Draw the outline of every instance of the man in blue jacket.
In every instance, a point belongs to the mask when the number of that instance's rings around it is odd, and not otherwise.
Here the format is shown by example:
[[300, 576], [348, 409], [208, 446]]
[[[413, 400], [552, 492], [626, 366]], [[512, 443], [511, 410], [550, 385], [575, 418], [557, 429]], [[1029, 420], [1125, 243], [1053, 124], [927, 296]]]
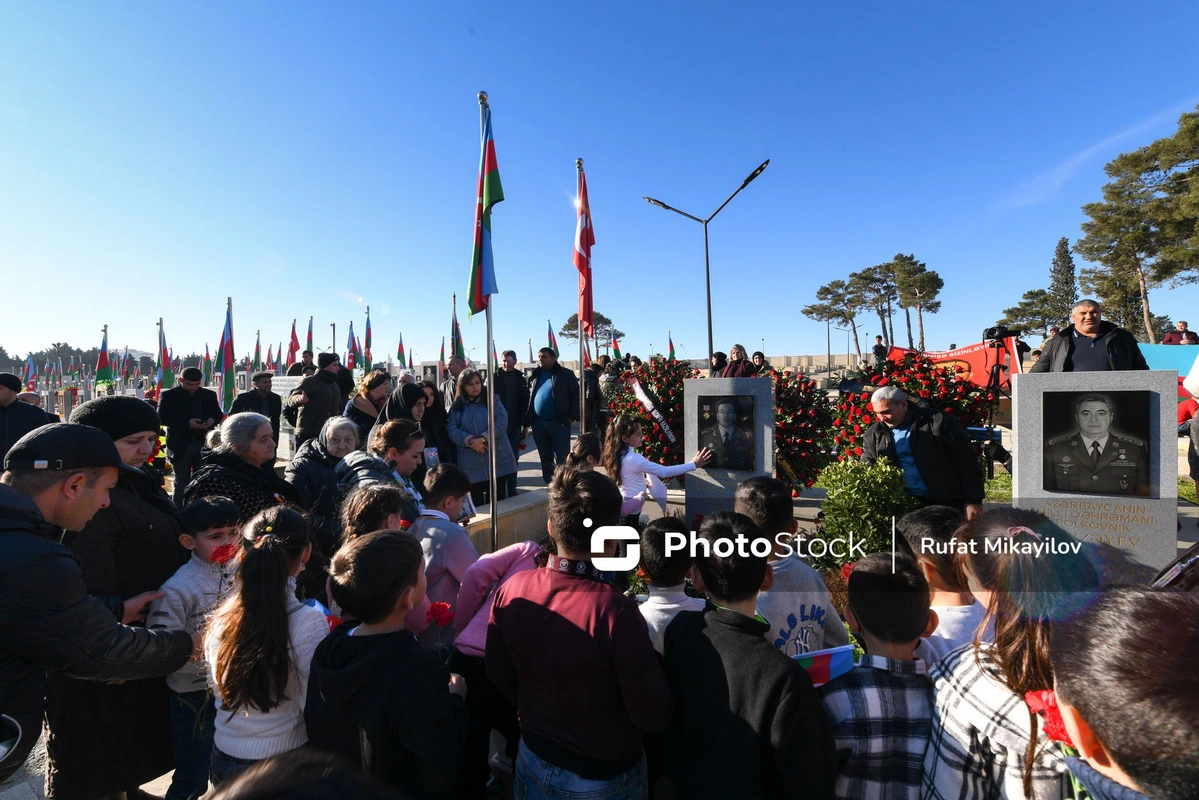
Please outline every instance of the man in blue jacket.
[[541, 463], [544, 482], [548, 485], [552, 480], [556, 466], [565, 463], [570, 447], [571, 423], [578, 419], [580, 402], [578, 381], [574, 373], [559, 364], [553, 348], [543, 347], [538, 352], [538, 366], [529, 378], [529, 404], [520, 438], [525, 438], [531, 428]]

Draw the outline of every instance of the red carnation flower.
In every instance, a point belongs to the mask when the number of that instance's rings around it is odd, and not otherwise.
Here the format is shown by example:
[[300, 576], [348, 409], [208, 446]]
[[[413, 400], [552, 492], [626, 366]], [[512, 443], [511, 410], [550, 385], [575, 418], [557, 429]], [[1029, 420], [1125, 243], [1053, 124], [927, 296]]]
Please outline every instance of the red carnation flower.
[[401, 520], [399, 527], [400, 527], [400, 530], [404, 531], [408, 530], [411, 526], [411, 522], [407, 520]]
[[427, 614], [427, 623], [434, 623], [439, 627], [445, 627], [452, 623], [453, 617], [450, 604], [445, 602], [436, 602], [431, 604]]
[[861, 447], [856, 447], [852, 450], [856, 456], [860, 456], [864, 453]]
[[841, 569], [841, 574], [844, 580], [848, 581], [851, 573], [857, 561], [851, 561], [843, 565]]
[[1052, 740], [1063, 743], [1071, 747], [1075, 747], [1065, 727], [1053, 690], [1042, 690], [1025, 693], [1025, 700], [1030, 710], [1035, 713], [1044, 715], [1043, 728], [1046, 735]]
[[211, 555], [211, 562], [222, 565], [232, 560], [237, 555], [238, 547], [236, 543], [227, 543], [216, 548]]

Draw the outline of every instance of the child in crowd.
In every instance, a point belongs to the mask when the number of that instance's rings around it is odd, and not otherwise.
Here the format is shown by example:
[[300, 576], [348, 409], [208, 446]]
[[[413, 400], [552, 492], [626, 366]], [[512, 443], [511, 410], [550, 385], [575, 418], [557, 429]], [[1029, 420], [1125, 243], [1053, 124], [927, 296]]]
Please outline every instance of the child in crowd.
[[[152, 630], [183, 630], [194, 633], [203, 629], [208, 616], [222, 598], [229, 595], [236, 563], [232, 563], [238, 544], [238, 506], [229, 498], [214, 496], [193, 500], [182, 512], [185, 532], [178, 537], [182, 546], [191, 552], [191, 556], [161, 588], [164, 596], [151, 603], [146, 626]], [[208, 688], [207, 667], [203, 661], [193, 661], [167, 677], [170, 703], [174, 772], [165, 800], [193, 800], [207, 792], [209, 767], [213, 746], [213, 730], [216, 708]]]
[[[638, 607], [646, 622], [655, 650], [662, 654], [665, 631], [671, 621], [682, 611], [701, 611], [706, 603], [701, 599], [687, 596], [684, 591], [685, 579], [694, 562], [691, 556], [689, 528], [679, 517], [669, 516], [651, 520], [640, 535], [641, 570], [648, 584], [649, 598]], [[666, 551], [668, 533], [682, 534], [686, 545], [667, 556]]]
[[424, 562], [420, 546], [408, 534], [395, 530], [370, 533], [347, 542], [333, 557], [330, 569], [334, 599], [360, 622], [343, 623], [319, 646], [313, 656], [304, 714], [309, 741], [314, 748], [344, 755], [369, 775], [405, 797], [445, 796], [459, 778], [468, 715], [462, 699], [468, 687], [460, 676], [450, 674], [436, 657], [422, 650], [405, 626], [405, 618], [419, 605], [426, 588]]
[[790, 488], [779, 479], [758, 475], [741, 483], [735, 493], [734, 510], [749, 517], [771, 540], [773, 550], [770, 563], [774, 583], [759, 594], [757, 612], [772, 626], [766, 637], [785, 655], [792, 656], [848, 644], [849, 637], [821, 576], [798, 553], [794, 545], [794, 536], [798, 526], [793, 517], [793, 502]]
[[483, 555], [466, 569], [454, 608], [454, 628], [457, 632], [448, 666], [451, 671], [464, 677], [470, 689], [466, 699], [470, 720], [466, 742], [466, 752], [460, 789], [464, 800], [487, 797], [487, 784], [496, 785], [491, 777], [488, 759], [491, 729], [498, 730], [506, 740], [506, 757], [511, 760], [515, 758], [520, 735], [515, 706], [487, 678], [484, 658], [487, 630], [496, 589], [516, 574], [545, 565], [549, 552], [535, 542], [521, 542], [495, 552]]
[[667, 629], [665, 639], [665, 667], [675, 705], [673, 718], [665, 737], [666, 759], [663, 790], [673, 797], [825, 797], [831, 794], [835, 767], [833, 741], [817, 694], [805, 669], [765, 640], [770, 626], [754, 613], [759, 590], [771, 586], [771, 573], [766, 556], [753, 556], [755, 541], [769, 538], [746, 515], [719, 511], [704, 518], [698, 533], [695, 574], [697, 587], [707, 593], [708, 603], [703, 611], [680, 612]]
[[578, 436], [572, 446], [571, 451], [567, 454], [566, 465], [579, 470], [588, 470], [593, 469], [600, 464], [603, 456], [602, 446], [598, 435], [594, 432], [586, 432]]
[[[440, 464], [427, 472], [425, 487], [425, 507], [420, 516], [407, 530], [416, 540], [423, 550], [429, 604], [441, 602], [452, 605], [456, 603], [462, 579], [467, 569], [479, 557], [464, 529], [453, 521], [461, 512], [472, 486], [470, 479], [462, 469], [452, 464]], [[419, 642], [425, 649], [432, 651], [440, 644], [448, 647], [453, 644], [454, 631], [452, 627], [441, 628], [432, 625], [417, 637]]]
[[[1087, 605], [1098, 585], [1098, 577], [1086, 554], [1073, 552], [1074, 541], [1039, 512], [1001, 507], [969, 521], [958, 533], [959, 540], [973, 543], [974, 553], [957, 557], [973, 595], [988, 608], [983, 624], [994, 623], [994, 641], [952, 651], [933, 668], [934, 698], [933, 727], [924, 763], [923, 796], [926, 800], [954, 800], [974, 794], [979, 787], [992, 787], [993, 797], [1053, 800], [1066, 795], [1068, 778], [1060, 752], [1050, 744], [1024, 700], [1027, 692], [1052, 689], [1054, 676], [1047, 644], [1054, 625]], [[1035, 555], [1027, 545], [1043, 545], [1047, 554]]]
[[691, 462], [672, 466], [664, 466], [650, 461], [636, 451], [644, 439], [641, 419], [623, 413], [612, 420], [607, 433], [602, 462], [607, 475], [619, 485], [623, 500], [621, 510], [622, 525], [636, 527], [647, 496], [647, 474], [665, 480], [690, 472], [707, 464], [712, 459], [712, 452], [707, 447], [698, 451]]
[[914, 561], [906, 557], [896, 558], [894, 572], [890, 553], [874, 553], [856, 562], [848, 581], [848, 606], [843, 610], [851, 631], [863, 644], [866, 652], [852, 670], [821, 686], [819, 690], [830, 723], [838, 755], [836, 797], [851, 800], [870, 797], [895, 799], [920, 800], [924, 758], [932, 725], [932, 687], [925, 662], [912, 656], [918, 641], [937, 627], [937, 614], [930, 609], [930, 588]]
[[378, 484], [398, 485], [405, 497], [403, 520], [413, 523], [423, 510], [422, 496], [410, 477], [422, 462], [425, 440], [423, 432], [416, 422], [406, 419], [394, 419], [377, 426], [371, 434], [368, 447], [369, 452], [355, 451], [344, 457], [334, 470], [340, 490], [346, 495], [357, 487]]
[[[605, 581], [592, 563], [591, 534], [598, 527], [619, 525], [621, 493], [611, 479], [596, 471], [581, 472], [562, 465], [549, 485], [548, 528], [557, 550], [545, 568], [517, 573], [497, 590], [486, 640], [486, 673], [498, 689], [517, 704], [522, 734], [515, 766], [515, 781], [528, 787], [529, 797], [568, 796], [641, 797], [644, 790], [643, 733], [663, 731], [670, 721], [671, 695], [635, 601]], [[616, 541], [608, 541], [603, 555], [613, 557]]]
[[217, 786], [261, 760], [303, 746], [307, 741], [302, 712], [312, 655], [320, 641], [328, 634], [328, 623], [322, 610], [300, 604], [295, 597], [295, 580], [311, 554], [310, 533], [306, 517], [289, 506], [276, 506], [260, 512], [242, 528], [243, 550], [237, 576], [238, 590], [218, 607], [204, 640], [210, 683], [216, 690], [215, 746], [212, 752], [210, 779]]
[[[974, 643], [986, 611], [985, 607], [974, 598], [955, 562], [954, 534], [966, 519], [959, 510], [951, 507], [932, 505], [908, 513], [899, 519], [896, 527], [928, 583], [931, 594], [931, 605], [939, 621], [936, 631], [928, 637], [930, 661], [934, 662], [958, 647]], [[992, 639], [993, 631], [989, 630], [982, 635], [985, 642]]]
[[1077, 616], [1056, 622], [1050, 634], [1050, 651], [1054, 672], [1056, 701], [1066, 729], [1081, 758], [1067, 758], [1070, 770], [1094, 800], [1182, 800], [1195, 797], [1199, 781], [1199, 635], [1199, 597], [1193, 593], [1161, 592], [1138, 588], [1108, 590]]

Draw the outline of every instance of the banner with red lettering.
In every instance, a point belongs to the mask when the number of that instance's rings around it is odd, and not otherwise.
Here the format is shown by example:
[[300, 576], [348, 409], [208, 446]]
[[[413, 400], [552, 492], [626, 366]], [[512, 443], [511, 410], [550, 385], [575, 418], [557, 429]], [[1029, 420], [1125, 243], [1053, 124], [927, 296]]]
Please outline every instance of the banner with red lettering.
[[[940, 366], [960, 368], [962, 377], [979, 386], [986, 387], [990, 379], [992, 368], [998, 363], [1005, 369], [1001, 370], [1000, 386], [1004, 389], [1010, 388], [1010, 374], [1017, 374], [1022, 371], [1014, 336], [1002, 340], [1002, 346], [997, 347], [990, 343], [982, 342], [948, 351], [934, 352], [926, 352], [922, 355]], [[891, 346], [887, 357], [889, 361], [902, 362], [910, 354], [915, 357], [921, 355], [917, 351]]]

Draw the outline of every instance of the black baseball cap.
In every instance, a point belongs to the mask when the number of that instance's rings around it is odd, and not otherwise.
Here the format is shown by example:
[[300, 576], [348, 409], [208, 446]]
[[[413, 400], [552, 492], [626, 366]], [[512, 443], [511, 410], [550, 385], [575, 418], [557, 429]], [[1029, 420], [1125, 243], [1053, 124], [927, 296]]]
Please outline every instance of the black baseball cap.
[[55, 423], [37, 428], [19, 439], [9, 450], [4, 459], [4, 469], [26, 469], [63, 471], [113, 466], [131, 472], [141, 472], [124, 463], [112, 439], [102, 430], [86, 425], [71, 423]]

